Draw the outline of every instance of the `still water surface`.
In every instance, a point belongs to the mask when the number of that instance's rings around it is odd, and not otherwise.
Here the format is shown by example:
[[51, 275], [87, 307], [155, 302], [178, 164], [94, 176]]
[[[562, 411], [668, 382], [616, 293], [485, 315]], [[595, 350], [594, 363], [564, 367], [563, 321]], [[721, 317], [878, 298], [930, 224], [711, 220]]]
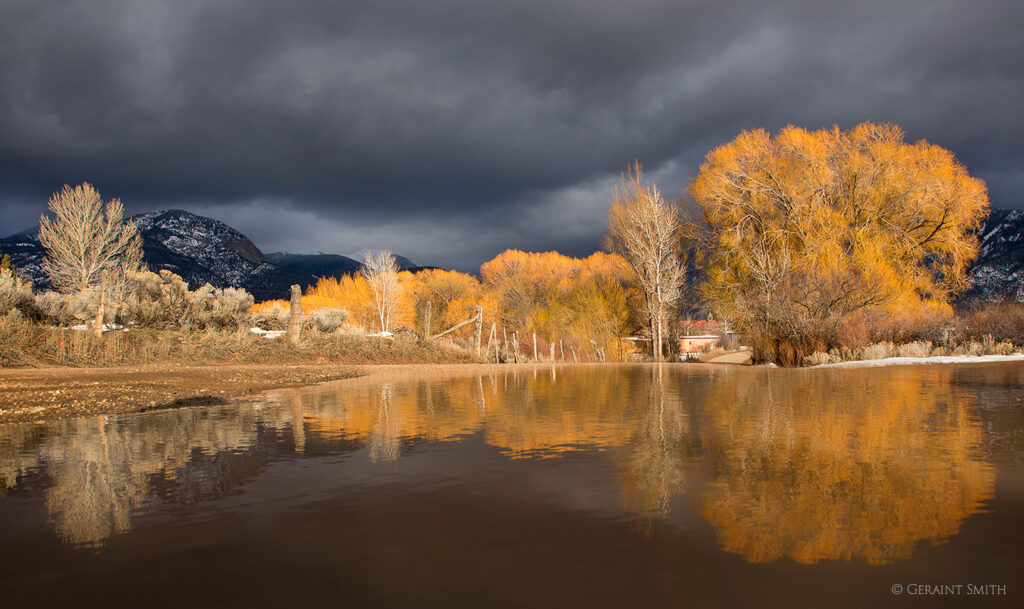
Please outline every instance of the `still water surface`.
[[[480, 375], [465, 371], [359, 379], [222, 406], [0, 427], [0, 605], [13, 607], [101, 605], [147, 607], [213, 606], [566, 607], [1021, 606], [1024, 586], [1024, 364], [1010, 363], [841, 370], [780, 370], [692, 365], [511, 368]], [[956, 594], [911, 596], [909, 585], [962, 585]], [[969, 596], [967, 585], [1005, 585], [1005, 596]]]

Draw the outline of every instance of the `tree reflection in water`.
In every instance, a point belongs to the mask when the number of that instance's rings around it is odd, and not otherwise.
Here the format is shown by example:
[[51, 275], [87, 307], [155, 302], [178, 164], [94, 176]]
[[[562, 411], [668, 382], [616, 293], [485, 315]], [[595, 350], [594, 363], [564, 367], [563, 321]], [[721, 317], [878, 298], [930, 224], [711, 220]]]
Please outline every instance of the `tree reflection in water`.
[[45, 488], [45, 505], [58, 536], [67, 543], [96, 546], [113, 534], [129, 530], [134, 512], [152, 503], [194, 503], [233, 492], [253, 479], [277, 453], [316, 455], [364, 449], [372, 463], [393, 463], [417, 441], [455, 442], [474, 434], [507, 459], [552, 459], [575, 453], [595, 455], [581, 463], [592, 470], [612, 468], [625, 511], [650, 535], [652, 521], [670, 517], [671, 498], [689, 492], [724, 549], [755, 563], [787, 558], [803, 563], [834, 559], [883, 564], [907, 557], [919, 541], [942, 543], [994, 493], [994, 471], [984, 454], [984, 430], [971, 416], [973, 395], [956, 387], [953, 368], [845, 371], [722, 369], [688, 366], [590, 366], [523, 372], [515, 368], [499, 374], [361, 381], [282, 396], [260, 403], [209, 409], [186, 409], [115, 418], [92, 418], [34, 426], [0, 426], [0, 481], [13, 490], [32, 472]]
[[918, 542], [940, 543], [957, 532], [963, 519], [979, 511], [994, 490], [994, 469], [979, 454], [984, 429], [970, 417], [970, 397], [951, 384], [952, 368], [867, 374], [861, 371], [794, 371], [780, 377], [768, 376], [768, 383], [715, 384], [709, 397], [701, 401], [704, 416], [711, 422], [704, 443], [715, 447], [710, 457], [713, 474], [702, 494], [703, 515], [717, 530], [722, 547], [752, 562], [767, 562], [786, 557], [800, 563], [857, 558], [878, 566], [908, 557]]
[[384, 384], [381, 388], [373, 405], [376, 415], [376, 420], [374, 426], [369, 432], [369, 453], [371, 461], [392, 462], [398, 459], [402, 437], [401, 409], [394, 408], [392, 397], [392, 388], [390, 384]]
[[684, 436], [688, 433], [689, 419], [682, 406], [683, 393], [679, 385], [678, 378], [666, 373], [666, 364], [651, 366], [646, 388], [639, 387], [637, 393], [647, 393], [646, 409], [638, 419], [636, 428], [628, 445], [629, 449], [620, 458], [625, 462], [619, 480], [626, 508], [637, 516], [643, 529], [650, 533], [650, 519], [668, 515], [670, 498], [682, 492], [684, 479], [683, 460]]

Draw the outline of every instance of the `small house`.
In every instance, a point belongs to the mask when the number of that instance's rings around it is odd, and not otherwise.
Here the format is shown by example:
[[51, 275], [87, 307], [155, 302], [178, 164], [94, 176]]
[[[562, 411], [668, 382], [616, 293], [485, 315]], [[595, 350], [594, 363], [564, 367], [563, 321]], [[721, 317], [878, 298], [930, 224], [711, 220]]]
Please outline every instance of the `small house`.
[[714, 348], [720, 346], [721, 342], [721, 336], [717, 335], [707, 334], [708, 335], [683, 336], [679, 338], [680, 352], [685, 354], [703, 352]]

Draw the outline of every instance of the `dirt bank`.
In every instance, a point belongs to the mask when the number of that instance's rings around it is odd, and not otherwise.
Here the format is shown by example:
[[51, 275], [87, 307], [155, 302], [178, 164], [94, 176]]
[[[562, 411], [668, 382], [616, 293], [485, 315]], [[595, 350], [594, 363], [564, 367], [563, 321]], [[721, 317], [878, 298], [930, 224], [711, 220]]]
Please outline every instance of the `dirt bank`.
[[357, 376], [354, 366], [334, 365], [222, 365], [195, 367], [152, 364], [140, 366], [101, 368], [0, 369], [0, 422], [50, 420], [76, 417], [91, 414], [113, 414], [179, 406], [223, 403], [230, 398], [277, 388], [303, 386]]
[[[0, 424], [7, 422], [56, 420], [91, 415], [118, 414], [184, 406], [224, 404], [239, 397], [276, 389], [307, 386], [345, 379], [355, 382], [377, 382], [377, 376], [386, 375], [391, 379], [468, 374], [483, 374], [509, 370], [551, 369], [551, 364], [520, 365], [470, 364], [396, 364], [374, 365], [314, 364], [295, 365], [249, 364], [190, 366], [162, 364], [99, 368], [65, 368], [0, 369]], [[556, 369], [574, 364], [557, 364]]]

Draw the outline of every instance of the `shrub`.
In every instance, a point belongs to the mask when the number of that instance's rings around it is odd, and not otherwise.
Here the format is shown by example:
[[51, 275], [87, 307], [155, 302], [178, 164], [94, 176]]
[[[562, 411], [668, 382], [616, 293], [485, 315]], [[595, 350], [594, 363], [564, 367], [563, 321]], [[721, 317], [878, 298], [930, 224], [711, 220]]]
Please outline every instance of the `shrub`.
[[248, 321], [255, 327], [265, 330], [282, 330], [286, 329], [289, 316], [280, 302], [274, 301], [268, 306], [260, 306], [256, 311], [249, 314]]
[[76, 324], [92, 318], [95, 314], [95, 309], [88, 296], [76, 294], [67, 295], [56, 292], [45, 292], [35, 296], [35, 308], [39, 319], [44, 323], [59, 326], [67, 326]]
[[805, 357], [803, 361], [803, 366], [814, 366], [835, 363], [843, 360], [830, 353], [825, 353], [819, 351]]
[[24, 314], [18, 309], [12, 308], [0, 315], [0, 336], [8, 336], [24, 329], [29, 323]]
[[237, 330], [246, 318], [246, 312], [254, 303], [252, 295], [240, 288], [216, 288], [208, 284], [194, 291], [189, 291], [187, 283], [179, 276], [167, 270], [161, 270], [159, 274], [146, 271], [131, 274], [130, 279], [134, 286], [134, 295], [127, 300], [128, 319], [138, 326], [164, 329], [221, 330]]
[[191, 329], [239, 329], [246, 316], [246, 312], [254, 303], [253, 297], [243, 289], [230, 287], [221, 289], [207, 284], [202, 287], [186, 294], [186, 307], [183, 325]]
[[954, 347], [951, 352], [952, 355], [965, 355], [976, 356], [983, 355], [985, 351], [984, 345], [974, 340], [967, 340]]
[[1003, 341], [996, 344], [994, 349], [996, 354], [1001, 355], [1011, 355], [1015, 350], [1013, 343]]
[[932, 353], [932, 349], [933, 345], [931, 341], [916, 341], [900, 345], [896, 350], [898, 357], [909, 357], [920, 358], [929, 357]]
[[181, 277], [167, 270], [161, 270], [158, 274], [147, 271], [133, 273], [129, 276], [135, 287], [134, 297], [129, 299], [129, 319], [141, 327], [166, 328], [180, 328], [184, 319], [188, 301], [188, 285]]
[[33, 314], [34, 304], [34, 299], [30, 282], [25, 281], [16, 276], [10, 268], [0, 268], [0, 315], [5, 315], [13, 309], [27, 315]]
[[303, 328], [326, 333], [332, 333], [339, 329], [347, 320], [349, 316], [348, 311], [343, 308], [333, 308], [323, 307], [317, 309], [310, 313], [304, 315], [304, 319]]
[[869, 360], [889, 358], [894, 356], [895, 350], [893, 343], [886, 341], [880, 342], [868, 345], [857, 351], [857, 359], [864, 360]]
[[980, 340], [986, 335], [991, 335], [997, 341], [1010, 342], [1019, 345], [1024, 345], [1024, 303], [1007, 301], [998, 303], [991, 303], [978, 306], [959, 312], [956, 319], [956, 333], [961, 340]]

